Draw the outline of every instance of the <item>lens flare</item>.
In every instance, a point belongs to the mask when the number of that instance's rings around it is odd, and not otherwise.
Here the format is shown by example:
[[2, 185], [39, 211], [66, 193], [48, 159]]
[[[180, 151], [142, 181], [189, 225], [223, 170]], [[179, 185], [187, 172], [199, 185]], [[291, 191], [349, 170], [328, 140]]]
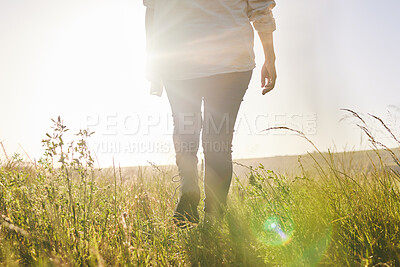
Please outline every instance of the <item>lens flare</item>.
[[269, 247], [269, 252], [277, 258], [274, 259], [283, 261], [289, 266], [316, 266], [320, 262], [329, 246], [332, 230], [331, 224], [326, 225], [323, 220], [317, 219], [318, 217], [308, 218], [305, 225], [296, 225], [293, 217], [289, 210], [281, 211], [274, 210], [273, 215], [268, 215], [268, 211], [260, 209], [253, 213], [252, 220], [252, 229], [258, 241]]
[[275, 232], [279, 234], [279, 235], [283, 240], [287, 239], [287, 235], [283, 232], [280, 226], [281, 225], [279, 225], [274, 222], [269, 225], [269, 227], [267, 224], [266, 228], [268, 228], [275, 231]]
[[275, 246], [285, 245], [289, 243], [293, 236], [294, 226], [291, 218], [285, 218], [273, 216], [264, 221], [263, 227], [263, 231], [260, 236], [263, 240], [264, 243]]
[[294, 226], [293, 222], [289, 216], [280, 217], [276, 216], [272, 216], [264, 220], [261, 218], [257, 218], [253, 223], [253, 228], [255, 231], [256, 235], [261, 242], [267, 245], [272, 246], [280, 246], [288, 244], [292, 238], [294, 230]]

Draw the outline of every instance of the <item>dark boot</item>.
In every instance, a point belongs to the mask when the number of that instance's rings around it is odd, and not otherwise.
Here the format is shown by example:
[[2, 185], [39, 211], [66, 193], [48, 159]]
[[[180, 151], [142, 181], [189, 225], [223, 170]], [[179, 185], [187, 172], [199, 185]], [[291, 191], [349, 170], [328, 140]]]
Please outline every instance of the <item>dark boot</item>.
[[198, 160], [194, 152], [192, 153], [177, 153], [176, 158], [176, 162], [178, 167], [180, 179], [180, 192], [179, 199], [174, 212], [173, 218], [176, 225], [183, 228], [187, 226], [188, 223], [193, 223], [197, 224], [199, 221], [199, 216], [197, 208], [200, 200], [200, 189], [198, 183], [198, 175], [197, 164]]
[[200, 196], [198, 192], [185, 192], [187, 193], [182, 193], [175, 208], [174, 214], [173, 216], [174, 222], [178, 227], [183, 228], [189, 227], [193, 224], [198, 224], [199, 220], [199, 216], [197, 208], [200, 200]]
[[229, 160], [229, 154], [225, 156], [226, 155], [214, 153], [205, 153], [206, 159], [204, 183], [204, 189], [205, 195], [204, 204], [204, 209], [205, 213], [212, 214], [213, 217], [223, 217], [224, 210], [226, 209], [227, 199], [228, 194], [230, 186], [232, 175], [232, 163], [225, 159], [228, 158]]

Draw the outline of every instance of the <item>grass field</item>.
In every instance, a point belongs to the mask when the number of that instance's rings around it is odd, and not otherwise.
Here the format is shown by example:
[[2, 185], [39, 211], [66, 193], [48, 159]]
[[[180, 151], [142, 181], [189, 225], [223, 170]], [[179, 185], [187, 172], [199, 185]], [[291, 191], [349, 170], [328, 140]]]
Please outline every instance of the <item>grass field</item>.
[[[91, 133], [81, 130], [74, 144], [65, 144], [63, 140], [67, 129], [59, 119], [54, 121], [54, 132], [47, 135], [43, 143], [46, 153], [37, 164], [26, 164], [17, 154], [0, 165], [0, 266], [32, 265], [40, 266], [281, 266], [400, 266], [400, 204], [398, 148], [390, 149], [374, 138], [362, 117], [354, 113], [360, 127], [370, 139], [372, 150], [368, 152], [358, 152], [356, 160], [351, 152], [338, 154], [317, 152], [306, 156], [311, 163], [303, 164], [301, 158], [296, 166], [301, 172], [291, 175], [277, 173], [265, 165], [254, 163], [252, 167], [241, 165], [247, 171], [234, 178], [229, 197], [229, 206], [223, 218], [211, 223], [201, 223], [192, 229], [179, 229], [173, 223], [171, 218], [176, 199], [174, 192], [177, 185], [171, 181], [176, 174], [175, 167], [159, 166], [138, 167], [134, 172], [118, 168], [98, 170], [94, 168], [92, 157], [86, 143]], [[375, 118], [395, 141], [400, 145], [395, 136], [382, 121]]]

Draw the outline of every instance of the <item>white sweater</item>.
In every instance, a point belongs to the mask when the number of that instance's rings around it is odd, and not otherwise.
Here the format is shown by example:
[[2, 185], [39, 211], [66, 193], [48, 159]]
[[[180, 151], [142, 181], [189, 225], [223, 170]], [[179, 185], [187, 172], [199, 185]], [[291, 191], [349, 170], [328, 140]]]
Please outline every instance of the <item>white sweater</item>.
[[224, 73], [252, 70], [255, 66], [253, 46], [254, 42], [254, 33], [250, 21], [256, 30], [262, 32], [273, 32], [276, 28], [271, 9], [276, 5], [274, 0], [142, 0], [145, 6], [154, 10], [151, 35], [147, 37], [149, 46], [148, 51], [148, 79], [153, 82], [159, 80], [183, 80], [208, 76]]

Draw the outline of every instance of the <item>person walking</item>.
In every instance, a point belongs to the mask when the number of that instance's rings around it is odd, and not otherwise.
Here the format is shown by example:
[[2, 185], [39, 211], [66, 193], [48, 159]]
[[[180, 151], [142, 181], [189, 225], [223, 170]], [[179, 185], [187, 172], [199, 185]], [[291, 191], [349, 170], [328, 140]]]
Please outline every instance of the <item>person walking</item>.
[[200, 197], [199, 176], [197, 167], [198, 161], [197, 155], [201, 138], [204, 155], [204, 210], [207, 217], [218, 217], [223, 213], [232, 178], [232, 143], [234, 127], [239, 108], [249, 84], [255, 64], [254, 45], [254, 28], [258, 34], [264, 49], [265, 60], [261, 70], [261, 94], [264, 95], [275, 87], [276, 78], [275, 57], [273, 41], [273, 33], [276, 28], [272, 10], [275, 6], [274, 0], [142, 0], [146, 8], [147, 78], [151, 83], [151, 93], [160, 96], [165, 88], [172, 112], [174, 128], [173, 139], [177, 165], [180, 178], [180, 191], [173, 217], [177, 226], [183, 226], [187, 223], [198, 223], [199, 219], [198, 208]]

